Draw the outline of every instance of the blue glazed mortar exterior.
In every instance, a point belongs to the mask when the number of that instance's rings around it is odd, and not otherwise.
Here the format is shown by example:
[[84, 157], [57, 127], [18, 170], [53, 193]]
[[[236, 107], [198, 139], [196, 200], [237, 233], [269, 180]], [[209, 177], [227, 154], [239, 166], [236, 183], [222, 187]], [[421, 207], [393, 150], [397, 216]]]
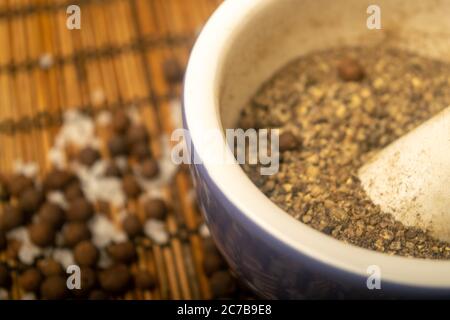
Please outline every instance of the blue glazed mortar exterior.
[[[234, 204], [228, 199], [211, 178], [203, 164], [192, 164], [190, 168], [200, 206], [202, 210], [214, 241], [236, 275], [249, 286], [252, 290], [263, 298], [276, 299], [341, 299], [420, 298], [430, 298], [437, 297], [450, 298], [450, 290], [407, 286], [382, 281], [381, 290], [369, 290], [366, 283], [367, 277], [347, 272], [310, 257], [295, 249], [276, 238], [253, 222]], [[185, 111], [183, 102], [183, 120], [184, 128], [189, 130], [186, 122]], [[195, 149], [192, 142], [190, 158], [193, 159]], [[196, 159], [200, 159], [196, 153]]]

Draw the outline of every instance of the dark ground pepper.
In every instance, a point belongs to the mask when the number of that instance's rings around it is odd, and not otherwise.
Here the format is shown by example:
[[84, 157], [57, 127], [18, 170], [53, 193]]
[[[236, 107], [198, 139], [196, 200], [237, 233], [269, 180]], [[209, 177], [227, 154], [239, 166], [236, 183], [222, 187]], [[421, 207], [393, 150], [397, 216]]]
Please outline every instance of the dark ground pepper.
[[[437, 259], [450, 259], [450, 244], [435, 240], [425, 231], [404, 226], [389, 214], [384, 213], [368, 199], [357, 177], [357, 170], [378, 151], [450, 105], [450, 65], [403, 51], [386, 47], [371, 48], [344, 48], [311, 54], [289, 64], [266, 83], [242, 112], [240, 127], [246, 127], [250, 123], [257, 128], [279, 128], [284, 138], [289, 140], [281, 152], [279, 172], [271, 176], [261, 176], [258, 166], [243, 165], [244, 169], [253, 181], [269, 198], [295, 218], [316, 229], [348, 243], [390, 254]], [[292, 140], [293, 135], [299, 141], [295, 144]]]

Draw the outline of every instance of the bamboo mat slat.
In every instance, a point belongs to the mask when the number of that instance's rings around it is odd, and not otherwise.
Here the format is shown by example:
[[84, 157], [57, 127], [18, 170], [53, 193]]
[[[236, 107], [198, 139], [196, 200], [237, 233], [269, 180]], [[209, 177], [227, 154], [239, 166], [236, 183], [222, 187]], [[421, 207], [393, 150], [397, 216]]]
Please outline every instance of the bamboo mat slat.
[[[153, 138], [164, 134], [169, 136], [178, 124], [173, 122], [173, 103], [180, 99], [181, 85], [166, 82], [163, 66], [166, 59], [175, 59], [182, 67], [186, 66], [190, 50], [197, 34], [209, 16], [222, 0], [79, 0], [74, 2], [82, 9], [82, 30], [67, 30], [66, 25], [66, 8], [73, 1], [61, 0], [1, 0], [0, 8], [0, 174], [12, 174], [16, 160], [38, 163], [41, 177], [52, 168], [47, 156], [60, 127], [62, 115], [69, 110], [76, 109], [91, 110], [95, 115], [104, 110], [112, 110], [136, 107], [138, 113]], [[204, 237], [198, 232], [203, 220], [192, 197], [192, 185], [188, 172], [181, 167], [171, 184], [164, 188], [164, 196], [171, 205], [171, 211], [165, 223], [170, 235], [169, 244], [161, 246], [147, 240], [137, 246], [138, 260], [132, 267], [132, 271], [147, 270], [158, 278], [158, 286], [152, 291], [133, 290], [127, 293], [123, 299], [206, 299], [214, 297], [202, 264], [205, 258], [203, 247]], [[14, 272], [10, 298], [20, 299], [24, 294], [17, 285], [17, 274]], [[102, 141], [101, 153], [108, 158], [105, 146], [110, 133], [100, 128], [97, 132]], [[127, 205], [130, 212], [142, 216], [143, 209], [137, 201], [129, 201]], [[157, 139], [152, 139], [151, 148], [155, 155], [162, 155], [161, 146]], [[110, 218], [119, 225], [118, 211], [109, 204]], [[35, 124], [41, 117], [50, 121], [43, 127]], [[6, 253], [0, 253], [0, 260], [7, 260]]]

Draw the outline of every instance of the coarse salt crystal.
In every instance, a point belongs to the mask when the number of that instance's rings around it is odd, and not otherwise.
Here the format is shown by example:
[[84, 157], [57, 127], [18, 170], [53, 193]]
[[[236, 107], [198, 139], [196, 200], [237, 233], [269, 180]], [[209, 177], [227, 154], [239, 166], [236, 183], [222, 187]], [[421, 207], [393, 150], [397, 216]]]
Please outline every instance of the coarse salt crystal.
[[71, 250], [67, 249], [62, 249], [58, 248], [53, 250], [52, 255], [53, 259], [60, 263], [64, 268], [66, 270], [69, 266], [74, 264], [74, 258], [73, 253]]
[[9, 293], [6, 289], [0, 288], [0, 300], [8, 300], [9, 298]]
[[31, 242], [29, 237], [28, 230], [24, 227], [20, 227], [8, 232], [7, 237], [11, 239], [18, 240], [21, 244], [18, 254], [18, 257], [21, 262], [27, 265], [32, 265], [35, 260], [38, 256], [43, 255], [43, 250], [35, 245]]
[[91, 231], [92, 235], [92, 241], [96, 247], [100, 248], [100, 249], [105, 247], [111, 243], [118, 243], [126, 241], [127, 237], [125, 233], [120, 230], [105, 216], [101, 214], [98, 214], [93, 217], [89, 223], [89, 227]]
[[64, 209], [67, 209], [68, 207], [68, 203], [66, 200], [64, 193], [60, 191], [52, 191], [48, 193], [47, 197], [48, 201], [60, 206], [61, 207]]
[[204, 222], [200, 227], [199, 230], [200, 235], [204, 238], [209, 238], [211, 236], [210, 231], [208, 227]]
[[144, 227], [144, 231], [146, 235], [156, 243], [160, 245], [163, 245], [167, 243], [169, 239], [169, 235], [166, 229], [164, 222], [154, 219], [150, 219], [145, 223]]
[[38, 164], [34, 162], [24, 163], [24, 162], [20, 160], [16, 160], [14, 164], [14, 170], [16, 173], [21, 174], [25, 176], [30, 178], [34, 178], [38, 173], [39, 172], [39, 168]]

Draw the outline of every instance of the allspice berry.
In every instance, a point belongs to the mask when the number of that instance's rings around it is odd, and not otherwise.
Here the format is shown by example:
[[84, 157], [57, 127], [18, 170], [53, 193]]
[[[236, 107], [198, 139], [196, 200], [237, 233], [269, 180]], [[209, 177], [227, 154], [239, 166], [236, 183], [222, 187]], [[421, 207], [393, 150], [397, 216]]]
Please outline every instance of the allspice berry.
[[143, 160], [151, 157], [152, 155], [150, 148], [147, 142], [139, 142], [134, 144], [131, 150], [131, 155], [137, 159], [138, 160]]
[[224, 260], [221, 255], [217, 252], [212, 252], [214, 253], [205, 253], [205, 257], [203, 262], [203, 266], [206, 276], [210, 276], [216, 272], [226, 268], [226, 264]]
[[129, 127], [130, 125], [130, 120], [127, 114], [124, 110], [119, 110], [114, 113], [112, 121], [113, 130], [118, 133], [125, 133]]
[[41, 295], [42, 299], [51, 300], [61, 300], [66, 298], [68, 294], [67, 284], [65, 278], [61, 276], [52, 276], [45, 279], [41, 285], [40, 290]]
[[72, 292], [75, 297], [82, 298], [87, 297], [92, 290], [93, 289], [94, 289], [97, 283], [97, 276], [94, 270], [90, 268], [86, 267], [81, 267], [80, 271], [81, 273], [81, 288], [72, 290]]
[[8, 187], [9, 192], [13, 197], [17, 197], [25, 190], [34, 186], [32, 179], [20, 174], [12, 176], [7, 180], [9, 180]]
[[137, 216], [133, 214], [129, 214], [123, 221], [122, 225], [124, 230], [130, 239], [131, 239], [142, 234], [143, 228], [141, 222]]
[[136, 198], [141, 194], [142, 190], [138, 182], [133, 175], [127, 175], [123, 176], [122, 185], [123, 191], [124, 191], [128, 198]]
[[148, 290], [153, 289], [156, 285], [156, 280], [154, 276], [148, 272], [146, 271], [139, 271], [134, 275], [134, 279], [136, 288], [143, 290]]
[[58, 262], [55, 260], [51, 258], [45, 258], [37, 262], [37, 266], [40, 272], [46, 277], [48, 277], [58, 275], [62, 275], [64, 271], [62, 265]]
[[163, 220], [165, 219], [167, 215], [168, 209], [165, 202], [161, 199], [151, 199], [147, 201], [146, 201], [144, 205], [145, 215], [146, 213], [146, 218], [150, 219], [154, 219]]
[[213, 294], [214, 298], [225, 298], [232, 294], [236, 289], [236, 282], [235, 280], [228, 271], [220, 271], [213, 274], [209, 279], [211, 290]]
[[76, 245], [74, 249], [74, 259], [77, 264], [81, 266], [90, 267], [92, 267], [96, 265], [99, 258], [99, 252], [97, 248], [90, 241], [86, 240], [84, 240]]
[[112, 157], [125, 156], [129, 153], [128, 144], [126, 137], [121, 135], [113, 135], [115, 136], [111, 137], [108, 143], [109, 152]]
[[56, 169], [48, 173], [44, 180], [43, 184], [46, 191], [55, 191], [64, 190], [65, 187], [72, 181], [76, 179], [74, 175], [69, 172], [65, 170]]
[[88, 298], [90, 300], [108, 300], [108, 296], [107, 295], [104, 291], [96, 289], [96, 290], [91, 291]]
[[365, 73], [363, 68], [357, 60], [350, 58], [346, 58], [341, 60], [338, 64], [338, 74], [341, 79], [345, 81], [360, 81], [365, 77]]
[[299, 142], [295, 135], [289, 131], [287, 131], [282, 133], [279, 137], [279, 148], [280, 152], [290, 151], [295, 149], [299, 146]]
[[88, 167], [90, 167], [95, 164], [95, 162], [99, 160], [101, 156], [100, 155], [99, 151], [91, 147], [86, 147], [80, 151], [78, 155], [78, 161], [82, 164]]
[[71, 223], [66, 223], [63, 227], [62, 232], [65, 245], [69, 247], [73, 247], [77, 245], [79, 243], [84, 240], [89, 240], [91, 236], [91, 234], [88, 228], [85, 223], [77, 222], [69, 222]]
[[115, 262], [127, 264], [132, 262], [136, 259], [137, 255], [135, 247], [133, 243], [129, 241], [124, 242], [112, 244], [108, 246], [107, 251], [110, 256]]
[[173, 57], [172, 57], [165, 59], [163, 62], [163, 71], [165, 80], [170, 84], [175, 84], [181, 82], [183, 79], [184, 73], [183, 69], [177, 59]]
[[124, 264], [119, 264], [106, 269], [100, 272], [99, 277], [99, 281], [102, 288], [106, 291], [113, 294], [118, 294], [122, 293], [127, 290], [131, 280], [131, 276], [128, 268]]
[[147, 159], [143, 161], [142, 161], [140, 165], [140, 171], [143, 177], [148, 179], [152, 179], [156, 177], [159, 173], [159, 167], [158, 162], [154, 159]]
[[148, 132], [145, 126], [143, 125], [138, 124], [130, 127], [127, 131], [127, 140], [130, 146], [143, 142], [148, 142], [149, 138]]
[[66, 213], [66, 216], [69, 221], [86, 221], [90, 219], [93, 215], [94, 213], [94, 208], [93, 206], [87, 199], [83, 198], [78, 198], [70, 202], [69, 207]]
[[28, 229], [29, 235], [31, 242], [40, 247], [47, 247], [53, 244], [55, 239], [55, 231], [52, 225], [42, 222], [38, 222], [29, 226]]
[[35, 189], [37, 188], [32, 187], [27, 189], [20, 195], [19, 202], [19, 206], [26, 215], [29, 215], [34, 213], [37, 212], [45, 200], [44, 194], [39, 190]]
[[104, 173], [106, 177], [113, 177], [118, 178], [122, 176], [122, 172], [119, 167], [114, 162], [110, 162], [106, 167], [105, 171]]
[[45, 223], [49, 224], [55, 228], [55, 229], [59, 229], [61, 227], [65, 220], [65, 214], [62, 208], [58, 205], [54, 203], [50, 202], [45, 202], [39, 211], [38, 215], [40, 220], [41, 221]]
[[7, 240], [6, 236], [4, 232], [0, 230], [0, 251], [5, 250], [7, 246]]
[[10, 205], [11, 204], [7, 204], [3, 206], [3, 211], [1, 215], [0, 213], [0, 230], [4, 232], [7, 232], [11, 230], [20, 226], [25, 223], [25, 216], [22, 211], [18, 207]]
[[0, 262], [0, 288], [3, 288], [8, 289], [11, 285], [12, 282], [11, 275], [8, 268], [5, 264]]
[[84, 194], [81, 185], [79, 181], [73, 181], [69, 185], [68, 184], [64, 190], [64, 193], [66, 200], [70, 202], [76, 199], [84, 197]]
[[6, 182], [1, 179], [0, 180], [0, 202], [5, 202], [9, 200], [10, 198], [9, 190], [8, 190]]
[[34, 268], [30, 268], [30, 269], [25, 270], [19, 277], [18, 281], [19, 285], [24, 291], [29, 292], [36, 292], [39, 290], [43, 277], [41, 273], [38, 269]]

